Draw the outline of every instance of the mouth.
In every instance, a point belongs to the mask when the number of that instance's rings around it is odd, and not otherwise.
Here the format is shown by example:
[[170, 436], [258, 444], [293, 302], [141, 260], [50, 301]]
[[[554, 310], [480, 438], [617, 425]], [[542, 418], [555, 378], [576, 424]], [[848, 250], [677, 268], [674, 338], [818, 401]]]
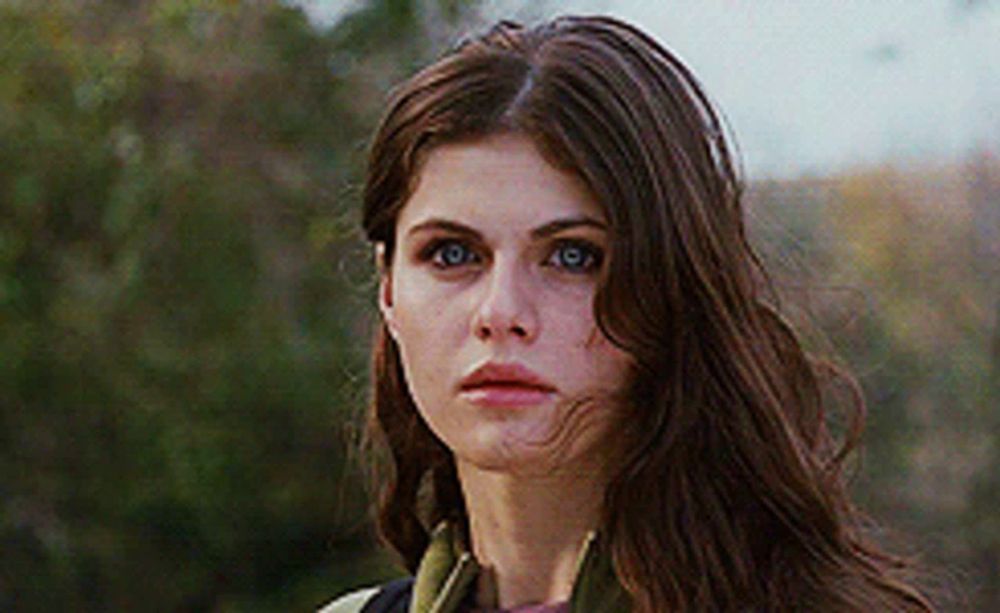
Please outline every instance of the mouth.
[[462, 380], [459, 386], [459, 394], [469, 402], [480, 406], [514, 408], [531, 406], [543, 403], [557, 392], [554, 386], [526, 367], [519, 364], [502, 364], [490, 362], [476, 369]]

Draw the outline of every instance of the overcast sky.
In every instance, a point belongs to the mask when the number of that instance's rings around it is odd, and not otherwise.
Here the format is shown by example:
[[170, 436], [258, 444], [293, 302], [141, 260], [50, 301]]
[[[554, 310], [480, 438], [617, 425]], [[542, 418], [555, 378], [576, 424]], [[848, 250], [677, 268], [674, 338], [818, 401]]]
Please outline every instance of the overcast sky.
[[[899, 164], [956, 160], [977, 147], [1000, 151], [1000, 2], [986, 0], [965, 11], [961, 0], [799, 0], [795, 2], [776, 0], [571, 0], [547, 3], [559, 10], [541, 10], [544, 15], [569, 12], [614, 14], [648, 30], [689, 64], [722, 110], [734, 132], [749, 177], [823, 174], [887, 160]], [[354, 0], [302, 0], [317, 19], [328, 21], [359, 2]], [[517, 0], [489, 0], [485, 10], [491, 16], [528, 16], [531, 4]]]

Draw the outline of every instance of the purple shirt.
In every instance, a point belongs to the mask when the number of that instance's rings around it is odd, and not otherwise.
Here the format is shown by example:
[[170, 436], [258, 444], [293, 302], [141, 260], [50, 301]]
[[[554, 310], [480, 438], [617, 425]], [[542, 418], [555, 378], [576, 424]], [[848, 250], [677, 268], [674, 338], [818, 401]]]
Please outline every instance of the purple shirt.
[[570, 613], [569, 602], [560, 602], [562, 603], [526, 605], [507, 609], [494, 609], [474, 608], [469, 613]]

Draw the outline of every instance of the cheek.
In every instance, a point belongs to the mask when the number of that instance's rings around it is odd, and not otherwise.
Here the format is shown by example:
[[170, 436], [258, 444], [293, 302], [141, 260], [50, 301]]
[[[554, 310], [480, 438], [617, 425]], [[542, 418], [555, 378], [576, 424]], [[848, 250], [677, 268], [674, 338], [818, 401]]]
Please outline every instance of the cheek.
[[[414, 274], [397, 276], [393, 287], [394, 301], [393, 311], [400, 345], [422, 346], [425, 351], [440, 346], [445, 340], [443, 334], [455, 328], [458, 321], [457, 302], [445, 287]], [[449, 341], [451, 337], [454, 332], [449, 332]]]
[[633, 360], [631, 355], [613, 343], [598, 327], [592, 306], [593, 298], [578, 302], [573, 314], [573, 329], [571, 338], [575, 339], [573, 348], [580, 352], [587, 363], [592, 375], [603, 384], [617, 384], [626, 379], [632, 367]]
[[420, 331], [419, 321], [429, 319], [429, 311], [433, 306], [433, 293], [429, 284], [421, 282], [420, 276], [412, 269], [404, 265], [399, 265], [393, 275], [391, 285], [391, 292], [393, 300], [393, 318], [400, 332], [400, 340], [404, 341]]
[[448, 310], [449, 301], [433, 283], [423, 282], [418, 276], [411, 274], [399, 274], [393, 281], [393, 317], [395, 332], [395, 340], [400, 349], [404, 370], [411, 393], [420, 406], [435, 398], [447, 383], [447, 360], [450, 346], [454, 345], [455, 325], [456, 318]]
[[551, 339], [575, 351], [603, 351], [602, 346], [606, 340], [597, 327], [592, 308], [592, 298], [589, 294], [581, 292], [579, 294], [569, 293], [555, 297], [545, 307], [545, 326]]

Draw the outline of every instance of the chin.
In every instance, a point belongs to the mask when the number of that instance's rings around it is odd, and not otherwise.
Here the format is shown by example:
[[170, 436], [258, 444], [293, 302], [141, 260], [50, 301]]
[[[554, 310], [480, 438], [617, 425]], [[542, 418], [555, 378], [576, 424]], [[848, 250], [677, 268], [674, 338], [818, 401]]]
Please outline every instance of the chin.
[[547, 467], [545, 463], [539, 461], [537, 452], [527, 453], [522, 450], [517, 450], [507, 448], [503, 449], [480, 450], [466, 454], [456, 454], [456, 460], [480, 471], [488, 472], [505, 473], [513, 475], [525, 475], [529, 474], [541, 476], [547, 474], [551, 474], [551, 469]]
[[586, 440], [574, 437], [559, 436], [564, 432], [550, 428], [537, 428], [530, 432], [514, 431], [480, 433], [477, 439], [455, 449], [456, 460], [485, 471], [544, 476], [565, 468], [587, 463]]
[[456, 458], [483, 470], [499, 471], [517, 468], [524, 465], [536, 462], [545, 455], [543, 448], [517, 437], [494, 432], [482, 435], [475, 440], [463, 445], [455, 450]]
[[608, 451], [613, 425], [610, 419], [614, 413], [608, 405], [594, 402], [576, 401], [508, 412], [497, 412], [467, 407], [462, 420], [438, 424], [437, 435], [453, 453], [457, 462], [465, 463], [484, 471], [506, 471], [519, 474], [548, 475], [566, 469], [587, 469], [603, 462], [603, 457]]

